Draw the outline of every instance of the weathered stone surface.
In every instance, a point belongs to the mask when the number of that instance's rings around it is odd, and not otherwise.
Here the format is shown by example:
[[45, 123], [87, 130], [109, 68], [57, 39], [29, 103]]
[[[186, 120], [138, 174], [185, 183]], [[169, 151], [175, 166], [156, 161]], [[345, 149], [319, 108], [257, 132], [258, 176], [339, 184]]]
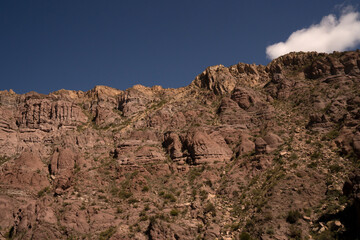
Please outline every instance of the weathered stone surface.
[[189, 154], [188, 161], [189, 163], [193, 164], [208, 163], [212, 163], [216, 161], [220, 161], [222, 162], [230, 159], [232, 154], [231, 149], [227, 147], [225, 140], [221, 136], [213, 135], [209, 136], [208, 134], [204, 132], [199, 130], [195, 130], [187, 133], [186, 135], [182, 137], [183, 147]]
[[157, 89], [155, 92], [150, 89], [152, 88], [148, 88], [141, 85], [136, 85], [131, 88], [127, 90], [123, 93], [120, 96], [119, 104], [118, 108], [123, 114], [126, 117], [130, 116], [134, 114], [145, 110], [148, 104], [149, 104], [157, 99], [156, 95], [157, 91], [161, 91], [161, 89]]
[[255, 141], [255, 153], [258, 154], [262, 154], [266, 153], [267, 145], [267, 144], [264, 140], [263, 138], [257, 138]]
[[20, 105], [20, 114], [17, 119], [17, 123], [20, 128], [34, 128], [46, 131], [56, 130], [58, 128], [62, 126], [75, 126], [78, 124], [84, 123], [88, 121], [88, 117], [84, 114], [79, 106], [71, 102], [61, 100], [57, 101], [52, 100], [47, 98], [43, 98], [40, 96], [29, 96], [25, 98], [24, 105]]
[[182, 145], [181, 141], [179, 137], [176, 133], [172, 132], [166, 132], [164, 136], [164, 140], [163, 145], [166, 149], [168, 153], [172, 159], [178, 159], [182, 157], [183, 156], [182, 149]]
[[267, 133], [263, 138], [263, 139], [266, 143], [266, 152], [269, 153], [275, 150], [282, 144], [283, 144], [283, 140], [280, 137], [273, 133]]
[[307, 128], [312, 129], [318, 131], [324, 131], [324, 129], [329, 129], [333, 124], [329, 121], [329, 117], [323, 114], [319, 113], [314, 113], [316, 114], [311, 114], [310, 117], [309, 121], [307, 125]]
[[241, 125], [245, 126], [250, 123], [250, 117], [248, 113], [243, 109], [239, 107], [237, 103], [231, 99], [226, 97], [224, 97], [221, 102], [218, 112], [220, 116], [221, 121], [227, 124], [234, 125]]
[[243, 155], [244, 154], [253, 153], [251, 152], [255, 151], [255, 144], [254, 142], [250, 140], [250, 135], [246, 134], [242, 134], [240, 137], [240, 143], [237, 148], [236, 151], [236, 155], [239, 156]]
[[33, 191], [38, 191], [44, 187], [49, 186], [49, 182], [47, 176], [47, 169], [45, 164], [41, 160], [38, 154], [29, 150], [25, 150], [18, 158], [12, 161], [9, 161], [2, 165], [0, 169], [0, 181], [2, 185], [10, 186], [14, 188], [19, 188], [28, 190]]
[[236, 79], [233, 77], [228, 68], [227, 68], [222, 65], [218, 65], [216, 66], [208, 67], [203, 73], [196, 77], [195, 81], [194, 79], [194, 84], [199, 87], [208, 89], [214, 91], [215, 94], [220, 94], [230, 93], [235, 87], [236, 83]]
[[58, 148], [52, 156], [50, 166], [50, 174], [55, 176], [54, 187], [57, 194], [61, 194], [65, 190], [70, 187], [74, 169], [81, 168], [84, 161], [77, 153], [75, 153], [73, 149], [67, 148]]
[[238, 103], [238, 104], [241, 108], [246, 110], [250, 108], [252, 106], [253, 106], [260, 101], [259, 100], [258, 98], [252, 90], [243, 88], [244, 87], [236, 87], [233, 91], [231, 98], [233, 100]]

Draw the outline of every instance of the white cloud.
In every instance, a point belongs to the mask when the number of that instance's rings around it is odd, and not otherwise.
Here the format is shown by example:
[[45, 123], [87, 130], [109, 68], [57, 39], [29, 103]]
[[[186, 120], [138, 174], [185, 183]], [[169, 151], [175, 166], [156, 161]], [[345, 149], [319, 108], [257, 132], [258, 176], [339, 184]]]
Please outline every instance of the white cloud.
[[323, 52], [342, 51], [356, 47], [360, 42], [360, 13], [355, 11], [350, 7], [343, 9], [342, 14], [338, 20], [335, 15], [331, 14], [324, 17], [319, 24], [312, 25], [308, 28], [306, 28], [293, 32], [285, 42], [281, 42], [271, 45], [266, 48], [266, 53], [268, 58], [272, 59], [293, 51], [312, 51]]

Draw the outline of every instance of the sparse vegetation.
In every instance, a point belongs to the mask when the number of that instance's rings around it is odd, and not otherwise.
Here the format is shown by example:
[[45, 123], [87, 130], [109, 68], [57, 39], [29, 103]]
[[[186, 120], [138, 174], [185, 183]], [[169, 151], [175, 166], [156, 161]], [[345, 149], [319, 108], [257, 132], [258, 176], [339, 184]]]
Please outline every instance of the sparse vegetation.
[[290, 239], [297, 240], [301, 240], [302, 238], [302, 233], [301, 229], [293, 225], [291, 227], [290, 225], [289, 231], [289, 235]]
[[239, 239], [242, 240], [252, 240], [252, 239], [249, 233], [245, 232], [243, 232], [239, 235]]
[[209, 202], [205, 205], [204, 210], [204, 212], [205, 214], [210, 213], [213, 215], [216, 215], [216, 209], [213, 203]]
[[45, 194], [49, 192], [50, 188], [48, 187], [46, 187], [44, 188], [37, 193], [37, 197], [40, 198], [44, 196]]
[[175, 217], [179, 215], [179, 211], [177, 209], [173, 209], [170, 211], [170, 215], [174, 217]]
[[101, 240], [109, 240], [114, 233], [116, 232], [116, 228], [115, 227], [111, 227], [106, 230], [100, 233], [99, 238]]
[[293, 210], [289, 211], [286, 217], [286, 221], [291, 224], [292, 224], [296, 223], [301, 216], [301, 213], [297, 210]]

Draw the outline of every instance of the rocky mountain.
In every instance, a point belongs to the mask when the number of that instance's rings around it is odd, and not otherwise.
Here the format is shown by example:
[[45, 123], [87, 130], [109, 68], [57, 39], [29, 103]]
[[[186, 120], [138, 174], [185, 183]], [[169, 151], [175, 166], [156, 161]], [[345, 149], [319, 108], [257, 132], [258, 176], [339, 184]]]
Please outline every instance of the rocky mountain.
[[220, 65], [207, 68], [189, 86], [177, 89], [164, 89], [160, 86], [148, 87], [137, 85], [124, 91], [98, 85], [88, 92], [61, 90], [45, 95], [32, 92], [20, 95], [10, 91], [0, 91], [0, 237], [4, 239], [247, 239], [354, 239], [360, 236], [360, 178], [359, 167], [360, 145], [360, 50], [350, 52], [318, 53], [291, 53], [274, 60], [266, 66], [240, 63], [229, 67]]

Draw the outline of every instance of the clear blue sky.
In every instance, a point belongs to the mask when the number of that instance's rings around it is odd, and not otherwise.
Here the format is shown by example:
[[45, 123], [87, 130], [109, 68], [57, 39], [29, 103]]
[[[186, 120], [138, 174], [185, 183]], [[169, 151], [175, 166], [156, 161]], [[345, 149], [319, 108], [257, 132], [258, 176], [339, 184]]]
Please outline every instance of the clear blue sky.
[[86, 91], [97, 85], [105, 85], [124, 90], [138, 83], [147, 86], [159, 85], [176, 88], [187, 85], [208, 66], [220, 64], [227, 66], [241, 62], [263, 64], [269, 63], [265, 51], [268, 45], [281, 41], [285, 41], [292, 32], [319, 22], [326, 15], [339, 13], [337, 5], [344, 3], [358, 8], [356, 1], [314, 0], [310, 1], [268, 0], [251, 1], [229, 0], [160, 0], [105, 0], [2, 0], [0, 4], [0, 89], [12, 89], [18, 93], [33, 91], [47, 93], [60, 89], [81, 90]]

